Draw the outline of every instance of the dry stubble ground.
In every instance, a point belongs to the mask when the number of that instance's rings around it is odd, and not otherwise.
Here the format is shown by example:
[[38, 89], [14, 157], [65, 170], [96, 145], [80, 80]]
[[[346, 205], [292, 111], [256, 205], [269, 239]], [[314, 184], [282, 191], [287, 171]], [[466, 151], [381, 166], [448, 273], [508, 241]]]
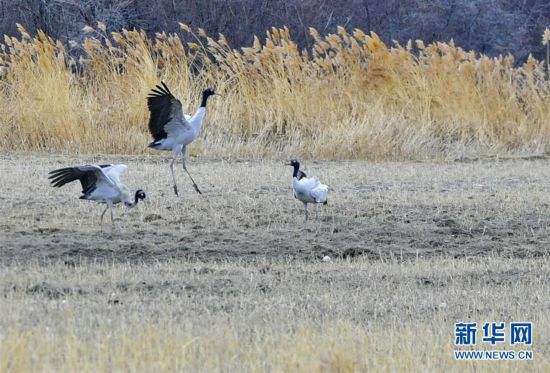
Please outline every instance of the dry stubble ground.
[[[291, 169], [279, 161], [232, 162], [191, 159], [188, 167], [205, 194], [197, 195], [179, 168], [177, 175], [182, 197], [173, 196], [166, 158], [159, 155], [148, 157], [71, 158], [33, 154], [3, 153], [0, 186], [0, 227], [2, 238], [0, 277], [0, 370], [152, 370], [369, 370], [531, 370], [548, 371], [550, 363], [549, 235], [549, 160], [515, 160], [456, 163], [305, 162], [305, 171], [330, 185], [329, 205], [321, 209], [320, 220], [304, 226], [301, 204], [293, 200], [290, 188]], [[122, 180], [133, 189], [145, 189], [148, 201], [133, 210], [116, 209], [117, 231], [108, 224], [99, 228], [100, 206], [77, 198], [80, 190], [77, 184], [57, 190], [48, 186], [47, 171], [75, 163], [116, 161], [130, 165]], [[535, 325], [534, 362], [468, 363], [453, 361], [453, 323], [457, 321], [533, 321]], [[319, 260], [326, 254], [333, 259], [329, 263]]]

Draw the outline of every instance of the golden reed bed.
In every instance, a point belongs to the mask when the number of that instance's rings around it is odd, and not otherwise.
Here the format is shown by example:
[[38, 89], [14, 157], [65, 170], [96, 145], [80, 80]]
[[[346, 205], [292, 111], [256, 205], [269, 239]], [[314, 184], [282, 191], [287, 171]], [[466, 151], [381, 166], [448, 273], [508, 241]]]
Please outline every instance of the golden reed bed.
[[[550, 143], [550, 86], [545, 63], [532, 58], [519, 65], [511, 56], [493, 58], [465, 51], [451, 42], [426, 45], [420, 40], [386, 46], [376, 34], [356, 30], [351, 34], [340, 26], [337, 33], [322, 36], [312, 28], [313, 50], [298, 50], [287, 28], [268, 31], [264, 41], [256, 37], [250, 47], [237, 50], [231, 48], [222, 34], [216, 39], [182, 24], [183, 37], [163, 33], [151, 38], [142, 31], [109, 32], [101, 22], [96, 28], [85, 27], [89, 36], [82, 44], [70, 42], [68, 48], [41, 32], [32, 37], [20, 26], [20, 37], [5, 37], [0, 60], [0, 150], [35, 150], [92, 153], [146, 153], [148, 144], [146, 94], [163, 79], [181, 99], [187, 111], [195, 111], [200, 90], [211, 85], [224, 95], [210, 106], [203, 134], [191, 150], [192, 154], [233, 157], [310, 157], [330, 159], [416, 159], [546, 152]], [[547, 30], [542, 41], [548, 43], [550, 34]]]

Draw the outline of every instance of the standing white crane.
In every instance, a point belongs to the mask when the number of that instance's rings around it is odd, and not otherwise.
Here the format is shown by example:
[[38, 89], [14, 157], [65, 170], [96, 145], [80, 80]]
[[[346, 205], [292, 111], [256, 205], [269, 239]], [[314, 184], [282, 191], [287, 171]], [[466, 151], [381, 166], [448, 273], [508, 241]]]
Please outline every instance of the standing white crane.
[[60, 187], [72, 181], [79, 180], [82, 186], [82, 195], [79, 199], [93, 200], [107, 205], [101, 216], [101, 226], [106, 212], [110, 208], [112, 225], [114, 226], [113, 212], [112, 209], [113, 205], [122, 202], [129, 208], [135, 207], [139, 201], [146, 198], [145, 192], [139, 188], [132, 197], [128, 188], [120, 182], [120, 176], [128, 167], [122, 164], [113, 165], [109, 164], [103, 165], [85, 165], [62, 168], [49, 172], [51, 183], [53, 187]]
[[196, 139], [200, 132], [201, 128], [206, 112], [206, 105], [209, 97], [217, 94], [211, 89], [207, 89], [203, 91], [201, 105], [193, 116], [184, 115], [181, 103], [169, 90], [165, 83], [161, 82], [162, 86], [157, 85], [156, 87], [147, 98], [150, 113], [149, 128], [154, 141], [148, 145], [153, 149], [162, 150], [171, 150], [173, 154], [173, 158], [170, 164], [170, 168], [173, 180], [174, 190], [175, 194], [178, 195], [178, 190], [174, 173], [173, 166], [179, 154], [183, 153], [182, 160], [183, 170], [188, 174], [193, 184], [194, 189], [201, 195], [201, 192], [186, 167], [185, 161], [186, 151], [186, 146]]
[[299, 200], [304, 204], [305, 216], [305, 221], [308, 221], [308, 215], [307, 204], [312, 203], [316, 204], [316, 220], [318, 217], [318, 207], [321, 203], [326, 205], [327, 203], [328, 186], [321, 183], [316, 177], [309, 177], [303, 172], [299, 170], [301, 164], [296, 160], [292, 160], [288, 165], [294, 168], [293, 172], [292, 185], [294, 197]]

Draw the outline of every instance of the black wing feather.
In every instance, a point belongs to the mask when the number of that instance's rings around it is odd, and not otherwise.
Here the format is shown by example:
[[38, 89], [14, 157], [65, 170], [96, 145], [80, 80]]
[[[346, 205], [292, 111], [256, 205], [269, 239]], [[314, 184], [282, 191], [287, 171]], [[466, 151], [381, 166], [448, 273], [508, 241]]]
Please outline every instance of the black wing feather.
[[170, 121], [172, 110], [174, 103], [178, 102], [177, 98], [174, 97], [164, 82], [161, 82], [162, 86], [158, 85], [150, 93], [147, 98], [148, 107], [150, 112], [149, 129], [155, 141], [166, 138], [167, 134], [163, 127]]
[[81, 181], [82, 189], [82, 193], [87, 194], [96, 189], [97, 177], [93, 170], [82, 171], [77, 167], [69, 167], [52, 171], [48, 174], [50, 174], [49, 178], [53, 187], [60, 187], [70, 182], [77, 180]]

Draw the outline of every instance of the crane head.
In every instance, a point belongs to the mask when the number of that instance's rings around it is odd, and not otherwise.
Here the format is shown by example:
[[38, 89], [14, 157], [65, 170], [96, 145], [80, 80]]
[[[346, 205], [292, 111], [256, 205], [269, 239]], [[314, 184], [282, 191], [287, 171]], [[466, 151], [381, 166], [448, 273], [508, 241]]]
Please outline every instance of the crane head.
[[220, 95], [218, 94], [213, 90], [215, 89], [209, 88], [208, 88], [203, 91], [203, 97], [208, 97], [214, 95]]
[[298, 167], [299, 169], [300, 164], [298, 160], [291, 160], [290, 162], [286, 164], [287, 166]]
[[135, 203], [139, 202], [137, 201], [140, 200], [144, 200], [146, 197], [146, 195], [144, 191], [140, 189], [136, 191], [135, 196]]

